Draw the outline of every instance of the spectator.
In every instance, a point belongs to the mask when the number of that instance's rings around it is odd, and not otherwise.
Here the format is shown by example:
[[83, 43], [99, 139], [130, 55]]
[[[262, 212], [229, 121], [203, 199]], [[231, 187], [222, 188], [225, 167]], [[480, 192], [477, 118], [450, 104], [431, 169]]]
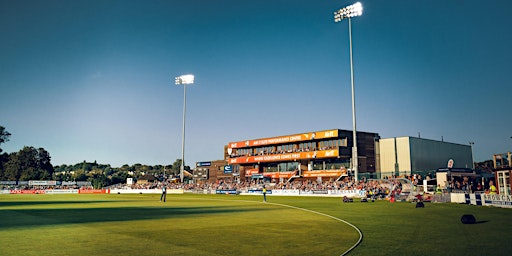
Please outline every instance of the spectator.
[[497, 194], [497, 190], [495, 186], [493, 181], [491, 181], [493, 180], [489, 181], [489, 194]]

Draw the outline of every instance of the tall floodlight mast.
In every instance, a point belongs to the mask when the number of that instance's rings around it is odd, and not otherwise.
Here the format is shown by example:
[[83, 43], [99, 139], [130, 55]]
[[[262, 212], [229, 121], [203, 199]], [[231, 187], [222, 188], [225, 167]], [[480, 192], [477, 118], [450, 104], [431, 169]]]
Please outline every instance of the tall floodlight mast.
[[180, 170], [180, 179], [183, 184], [184, 178], [185, 154], [185, 128], [186, 106], [186, 85], [195, 83], [194, 82], [194, 75], [190, 74], [186, 74], [188, 75], [183, 75], [176, 77], [175, 78], [175, 84], [178, 85], [183, 85], [184, 90], [183, 109], [183, 114], [182, 135], [182, 156]]
[[351, 78], [352, 102], [353, 136], [352, 161], [352, 167], [354, 174], [355, 181], [358, 181], [358, 156], [357, 147], [356, 124], [355, 96], [354, 83], [353, 61], [352, 52], [352, 33], [351, 18], [357, 16], [361, 16], [363, 9], [361, 2], [356, 3], [351, 5], [340, 9], [334, 13], [335, 22], [339, 22], [345, 19], [348, 19], [349, 29], [350, 58]]

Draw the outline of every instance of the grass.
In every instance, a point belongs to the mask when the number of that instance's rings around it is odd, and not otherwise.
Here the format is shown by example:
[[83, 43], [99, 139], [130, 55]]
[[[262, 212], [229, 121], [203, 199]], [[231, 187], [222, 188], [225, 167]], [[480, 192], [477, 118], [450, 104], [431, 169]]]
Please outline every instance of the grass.
[[[262, 203], [260, 196], [204, 195], [169, 195], [166, 203], [159, 202], [159, 195], [0, 195], [0, 255], [341, 255], [358, 241], [360, 235], [354, 228], [327, 215], [350, 222], [361, 230], [364, 237], [362, 243], [349, 253], [353, 255], [507, 255], [512, 249], [512, 244], [508, 241], [511, 234], [512, 209], [506, 209], [453, 204], [426, 204], [425, 208], [416, 209], [411, 203], [390, 203], [383, 201], [372, 203], [342, 203], [340, 198], [304, 197], [268, 197], [269, 203]], [[459, 221], [462, 214], [474, 214], [478, 224], [464, 225]], [[277, 204], [282, 204], [310, 210], [306, 211]]]

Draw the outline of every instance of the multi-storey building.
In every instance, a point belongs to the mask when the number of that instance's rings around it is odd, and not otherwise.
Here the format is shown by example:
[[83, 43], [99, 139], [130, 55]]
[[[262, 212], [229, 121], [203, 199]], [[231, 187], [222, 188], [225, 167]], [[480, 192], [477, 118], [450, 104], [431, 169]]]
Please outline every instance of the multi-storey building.
[[[225, 147], [225, 158], [232, 167], [235, 173], [239, 174], [242, 179], [261, 178], [266, 178], [283, 180], [297, 177], [335, 180], [347, 174], [351, 167], [353, 140], [352, 131], [336, 129], [265, 138], [244, 140], [230, 143]], [[376, 141], [378, 137], [378, 133], [357, 132], [358, 156], [359, 173], [375, 173], [378, 168], [376, 158]]]

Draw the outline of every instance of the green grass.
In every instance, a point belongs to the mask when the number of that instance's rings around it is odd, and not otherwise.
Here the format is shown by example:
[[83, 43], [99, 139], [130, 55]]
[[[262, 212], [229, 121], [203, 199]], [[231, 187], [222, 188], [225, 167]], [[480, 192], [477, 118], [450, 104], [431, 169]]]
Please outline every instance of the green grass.
[[[340, 255], [354, 245], [360, 237], [356, 229], [334, 218], [347, 221], [358, 227], [363, 233], [362, 243], [349, 253], [353, 255], [507, 255], [512, 251], [511, 234], [512, 209], [506, 209], [453, 204], [426, 204], [425, 208], [416, 209], [412, 203], [390, 203], [383, 201], [372, 203], [342, 203], [340, 198], [304, 197], [268, 197], [269, 203], [262, 203], [260, 196], [203, 195], [168, 195], [168, 203], [159, 203], [159, 195], [0, 195], [0, 255]], [[461, 214], [474, 214], [478, 223], [473, 225], [465, 225], [460, 222]], [[278, 203], [318, 212], [326, 215], [283, 206]]]

